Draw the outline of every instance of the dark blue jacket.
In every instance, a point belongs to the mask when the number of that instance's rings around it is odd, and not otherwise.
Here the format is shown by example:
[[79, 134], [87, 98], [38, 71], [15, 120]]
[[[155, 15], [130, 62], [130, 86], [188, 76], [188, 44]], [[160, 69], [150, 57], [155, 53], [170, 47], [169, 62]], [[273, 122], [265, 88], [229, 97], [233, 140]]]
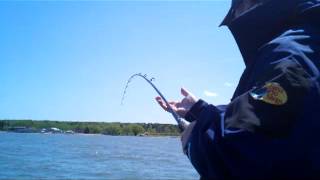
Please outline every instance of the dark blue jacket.
[[188, 157], [202, 179], [240, 179], [246, 180], [255, 179], [259, 180], [268, 179], [320, 179], [320, 80], [319, 76], [320, 60], [320, 0], [265, 0], [258, 6], [234, 20], [228, 26], [236, 40], [245, 62], [246, 68], [241, 78], [230, 104], [223, 106], [210, 105], [201, 100], [196, 103], [187, 114], [186, 119], [190, 121], [197, 121], [186, 148]]

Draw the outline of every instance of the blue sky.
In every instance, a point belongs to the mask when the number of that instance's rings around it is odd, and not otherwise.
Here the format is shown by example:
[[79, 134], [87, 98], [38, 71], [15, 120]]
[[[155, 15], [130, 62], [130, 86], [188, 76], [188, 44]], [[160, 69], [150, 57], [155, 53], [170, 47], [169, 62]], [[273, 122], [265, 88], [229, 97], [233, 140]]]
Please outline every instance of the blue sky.
[[157, 95], [150, 86], [140, 79], [135, 79], [130, 86], [123, 106], [119, 105], [127, 79], [134, 73], [144, 73], [156, 78], [155, 83], [169, 99], [177, 100], [181, 98], [180, 87], [185, 87], [191, 91], [198, 97], [216, 105], [228, 103], [236, 86], [244, 67], [239, 51], [229, 30], [225, 27], [217, 27], [229, 9], [230, 1], [173, 1], [101, 1], [99, 2], [0, 2], [0, 40], [0, 119], [25, 119], [75, 121], [140, 122], [176, 123], [171, 116], [160, 109], [153, 98]]

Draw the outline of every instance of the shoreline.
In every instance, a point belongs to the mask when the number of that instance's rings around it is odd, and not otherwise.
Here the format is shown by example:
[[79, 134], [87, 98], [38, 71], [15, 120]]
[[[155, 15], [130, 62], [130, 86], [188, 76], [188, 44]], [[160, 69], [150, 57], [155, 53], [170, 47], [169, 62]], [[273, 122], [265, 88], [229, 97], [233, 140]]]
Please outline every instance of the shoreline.
[[98, 134], [118, 136], [179, 136], [180, 132], [177, 125], [170, 124], [148, 123], [131, 123], [109, 122], [80, 122], [58, 121], [51, 121], [45, 120], [41, 121], [29, 120], [0, 120], [0, 130], [5, 131], [21, 133], [62, 133], [71, 134], [75, 133], [92, 134]]
[[106, 136], [123, 137], [163, 137], [178, 138], [181, 136], [177, 135], [160, 135], [162, 134], [156, 135], [143, 135], [145, 136], [137, 135], [112, 135], [104, 134], [96, 133], [98, 134], [93, 134], [87, 133], [89, 134], [83, 133], [71, 133], [73, 134], [67, 133], [50, 133], [32, 132], [20, 132], [8, 131], [4, 131], [0, 130], [0, 133], [4, 133], [21, 134], [35, 134], [52, 135], [74, 135], [91, 136]]

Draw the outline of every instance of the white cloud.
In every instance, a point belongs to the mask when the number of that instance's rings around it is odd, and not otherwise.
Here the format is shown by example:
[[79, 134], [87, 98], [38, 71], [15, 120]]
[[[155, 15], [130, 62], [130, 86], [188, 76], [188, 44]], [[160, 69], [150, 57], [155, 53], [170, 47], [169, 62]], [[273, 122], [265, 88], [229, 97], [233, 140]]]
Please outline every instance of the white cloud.
[[217, 93], [208, 91], [209, 90], [205, 90], [204, 93], [205, 96], [212, 97], [216, 97], [219, 95]]
[[228, 87], [232, 87], [233, 85], [233, 84], [229, 82], [225, 82], [224, 85], [224, 86]]

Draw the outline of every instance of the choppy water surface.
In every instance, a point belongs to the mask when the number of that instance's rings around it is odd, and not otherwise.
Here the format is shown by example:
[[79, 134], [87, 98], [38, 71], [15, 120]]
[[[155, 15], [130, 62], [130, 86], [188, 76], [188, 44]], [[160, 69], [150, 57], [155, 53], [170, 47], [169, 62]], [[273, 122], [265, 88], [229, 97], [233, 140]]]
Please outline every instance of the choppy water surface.
[[121, 137], [98, 135], [74, 135], [52, 134], [29, 134], [7, 133], [0, 133], [0, 179], [178, 179], [198, 179], [198, 175], [182, 152], [178, 138], [162, 137]]

